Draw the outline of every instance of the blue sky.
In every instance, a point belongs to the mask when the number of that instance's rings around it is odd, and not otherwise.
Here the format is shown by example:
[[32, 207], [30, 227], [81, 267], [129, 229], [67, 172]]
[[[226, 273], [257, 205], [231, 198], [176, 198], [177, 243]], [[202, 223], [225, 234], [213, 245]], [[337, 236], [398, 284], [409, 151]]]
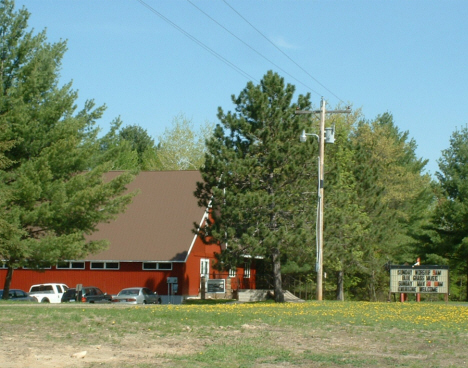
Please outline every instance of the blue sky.
[[176, 115], [185, 114], [196, 126], [207, 121], [217, 123], [216, 113], [219, 105], [226, 111], [235, 109], [230, 99], [232, 94], [238, 95], [250, 79], [257, 83], [268, 70], [272, 69], [296, 86], [297, 94], [311, 92], [314, 105], [318, 107], [322, 95], [328, 101], [328, 108], [334, 108], [340, 101], [362, 110], [363, 118], [372, 119], [385, 112], [392, 113], [397, 126], [416, 140], [418, 156], [430, 160], [426, 170], [433, 174], [442, 150], [448, 148], [452, 132], [468, 123], [468, 26], [468, 2], [464, 0], [391, 0], [308, 0], [112, 0], [16, 0], [16, 7], [25, 6], [31, 13], [29, 25], [37, 31], [47, 28], [48, 41], [68, 40], [68, 50], [63, 60], [61, 82], [73, 81], [73, 88], [79, 91], [79, 107], [87, 98], [108, 106], [107, 112], [99, 123], [105, 132], [115, 117], [120, 116], [125, 125], [141, 125], [156, 140], [168, 128]]

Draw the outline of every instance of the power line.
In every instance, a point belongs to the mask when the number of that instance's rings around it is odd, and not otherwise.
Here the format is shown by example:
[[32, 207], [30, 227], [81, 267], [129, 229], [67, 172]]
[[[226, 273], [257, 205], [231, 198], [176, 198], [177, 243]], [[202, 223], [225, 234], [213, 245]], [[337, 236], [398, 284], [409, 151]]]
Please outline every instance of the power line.
[[[188, 38], [210, 53], [224, 63], [247, 79], [252, 80], [258, 83], [258, 80], [208, 46], [204, 43], [169, 19], [155, 9], [143, 0], [136, 0], [142, 5], [183, 34]], [[241, 18], [272, 45], [311, 78], [336, 98], [343, 103], [345, 102], [303, 68], [270, 40], [259, 30], [228, 3], [224, 0], [222, 1], [229, 7]], [[189, 0], [187, 0], [188, 2], [234, 37], [277, 68], [311, 91], [321, 96], [321, 94], [296, 78], [279, 66], [270, 60], [230, 31], [225, 27]]]
[[228, 29], [208, 14], [196, 5], [190, 0], [186, 0], [188, 2], [207, 17], [214, 22], [223, 29], [238, 40], [265, 60], [267, 61], [299, 83], [308, 89], [320, 96], [322, 96], [322, 94], [321, 94], [299, 80], [282, 68], [270, 60], [254, 48], [248, 44], [239, 37], [233, 33]]
[[230, 8], [241, 18], [272, 45], [286, 57], [298, 67], [311, 78], [331, 94], [340, 101], [344, 103], [344, 101], [340, 98], [324, 85], [321, 83], [306, 70], [290, 57], [270, 40], [259, 30], [243, 16], [235, 9], [225, 0], [222, 1]]
[[251, 76], [246, 72], [215, 51], [192, 35], [170, 20], [148, 4], [142, 0], [135, 0], [144, 6], [153, 13], [169, 24], [187, 37], [194, 42], [217, 58], [236, 71], [244, 77], [249, 80], [249, 79], [258, 82], [258, 80]]

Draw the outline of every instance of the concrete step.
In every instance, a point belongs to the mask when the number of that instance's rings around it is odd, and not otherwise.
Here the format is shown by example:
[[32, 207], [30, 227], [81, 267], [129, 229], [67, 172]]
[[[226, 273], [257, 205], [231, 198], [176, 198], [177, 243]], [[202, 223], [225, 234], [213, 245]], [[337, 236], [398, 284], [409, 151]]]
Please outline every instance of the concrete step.
[[[238, 291], [238, 302], [246, 302], [265, 301], [268, 295], [272, 295], [274, 294], [273, 290], [265, 290], [260, 289], [256, 290], [250, 289], [242, 289]], [[286, 290], [282, 292], [284, 292], [285, 302], [304, 302], [304, 300], [300, 299], [290, 292]]]

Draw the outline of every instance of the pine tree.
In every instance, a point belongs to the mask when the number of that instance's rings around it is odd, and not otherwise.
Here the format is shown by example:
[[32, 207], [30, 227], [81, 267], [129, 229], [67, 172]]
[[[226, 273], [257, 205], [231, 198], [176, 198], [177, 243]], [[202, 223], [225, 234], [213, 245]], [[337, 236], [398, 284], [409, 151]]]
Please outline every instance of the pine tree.
[[345, 290], [355, 285], [357, 276], [365, 267], [363, 238], [369, 230], [369, 218], [359, 198], [357, 189], [358, 184], [354, 175], [354, 168], [355, 164], [353, 147], [349, 140], [349, 136], [352, 129], [352, 124], [358, 113], [351, 115], [351, 123], [340, 116], [335, 118], [336, 140], [335, 145], [327, 145], [325, 186], [326, 196], [324, 212], [325, 216], [324, 247], [324, 270], [328, 270], [327, 284], [336, 283], [336, 300], [345, 300]]
[[139, 126], [135, 125], [123, 127], [119, 132], [119, 136], [122, 143], [126, 143], [130, 144], [130, 148], [132, 152], [136, 152], [137, 156], [138, 163], [138, 167], [142, 170], [147, 170], [152, 168], [152, 166], [156, 161], [156, 147], [154, 141], [154, 139], [149, 136], [146, 130]]
[[257, 86], [250, 82], [237, 98], [232, 97], [236, 112], [224, 113], [220, 107], [218, 117], [221, 123], [215, 129], [213, 137], [207, 142], [208, 155], [201, 171], [204, 182], [199, 183], [196, 194], [202, 207], [210, 205], [212, 218], [200, 232], [207, 241], [225, 243], [227, 247], [220, 260], [225, 262], [222, 266], [229, 268], [243, 256], [259, 256], [272, 263], [275, 298], [276, 302], [284, 302], [281, 278], [281, 259], [283, 255], [298, 253], [312, 244], [306, 223], [311, 211], [303, 212], [303, 193], [310, 190], [310, 172], [306, 166], [311, 161], [313, 145], [300, 143], [299, 136], [303, 127], [300, 119], [295, 114], [296, 108], [310, 108], [309, 96], [299, 96], [297, 104], [292, 102], [295, 87], [285, 84], [283, 78], [270, 70]]
[[103, 136], [100, 140], [101, 144], [101, 151], [104, 156], [110, 156], [117, 155], [113, 168], [115, 170], [151, 170], [155, 168], [157, 159], [156, 154], [156, 148], [153, 140], [144, 129], [138, 126], [128, 126], [121, 129], [122, 123], [121, 119], [116, 119], [111, 123], [111, 127], [108, 133]]
[[[468, 278], [468, 128], [464, 127], [459, 131], [455, 131], [452, 135], [450, 141], [450, 147], [442, 152], [442, 157], [438, 162], [440, 171], [436, 173], [438, 181], [438, 201], [434, 218], [434, 222], [435, 228], [439, 234], [439, 238], [436, 242], [436, 251], [439, 256], [449, 260], [452, 270], [457, 273], [465, 274], [465, 285]], [[466, 291], [466, 300], [468, 300], [468, 285]]]
[[0, 171], [0, 193], [4, 194], [0, 206], [0, 217], [4, 220], [0, 235], [0, 258], [5, 261], [8, 269], [3, 295], [7, 297], [13, 274], [14, 268], [25, 266], [39, 269], [65, 259], [79, 259], [106, 246], [106, 242], [87, 242], [84, 237], [95, 230], [98, 223], [108, 221], [120, 213], [131, 200], [132, 194], [121, 195], [134, 176], [128, 172], [107, 183], [103, 179], [103, 174], [112, 168], [119, 152], [115, 149], [103, 153], [95, 124], [104, 111], [104, 107], [95, 107], [93, 101], [88, 101], [82, 110], [77, 112], [75, 105], [77, 94], [68, 83], [60, 88], [58, 83], [61, 61], [66, 49], [66, 42], [47, 43], [45, 31], [34, 35], [32, 31], [27, 31], [28, 11], [23, 8], [15, 13], [13, 1], [1, 0], [0, 5], [0, 126], [5, 127], [0, 132], [0, 142], [15, 142], [3, 154], [11, 164]]
[[408, 132], [400, 132], [393, 122], [393, 117], [389, 114], [383, 114], [372, 122], [361, 121], [351, 136], [351, 140], [355, 154], [354, 174], [356, 179], [358, 198], [370, 220], [370, 224], [362, 242], [364, 246], [364, 256], [367, 266], [363, 273], [368, 275], [363, 280], [362, 284], [367, 290], [371, 299], [376, 299], [376, 290], [381, 288], [384, 282], [388, 286], [384, 264], [389, 262], [402, 263], [415, 261], [419, 255], [415, 253], [416, 243], [414, 236], [420, 231], [423, 224], [427, 222], [429, 213], [428, 209], [432, 203], [432, 195], [430, 179], [423, 171], [427, 161], [417, 158], [415, 151], [416, 145], [413, 140], [408, 139]]

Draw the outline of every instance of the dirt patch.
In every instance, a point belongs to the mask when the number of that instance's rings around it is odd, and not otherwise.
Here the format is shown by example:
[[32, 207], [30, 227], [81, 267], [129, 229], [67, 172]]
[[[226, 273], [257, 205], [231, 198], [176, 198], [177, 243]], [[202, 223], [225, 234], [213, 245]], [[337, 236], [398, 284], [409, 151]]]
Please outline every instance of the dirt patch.
[[107, 343], [96, 345], [77, 344], [73, 345], [66, 343], [48, 341], [42, 336], [24, 336], [17, 334], [8, 338], [4, 338], [0, 348], [0, 359], [2, 368], [23, 368], [27, 367], [48, 368], [106, 366], [132, 366], [135, 362], [153, 364], [157, 365], [167, 363], [168, 359], [164, 356], [188, 355], [194, 353], [194, 346], [196, 347], [198, 341], [185, 338], [182, 340], [174, 338], [165, 338], [158, 341], [149, 341], [142, 335], [126, 335], [120, 339], [119, 343]]
[[[329, 335], [322, 331], [312, 331], [298, 335], [291, 329], [249, 325], [243, 325], [241, 330], [225, 328], [211, 331], [211, 337], [202, 337], [195, 331], [190, 330], [178, 336], [162, 337], [149, 336], [145, 333], [135, 334], [125, 334], [117, 338], [106, 336], [107, 343], [88, 345], [81, 342], [69, 343], [65, 337], [61, 342], [44, 333], [38, 334], [15, 332], [8, 337], [4, 337], [0, 349], [0, 359], [2, 368], [44, 368], [81, 367], [134, 367], [137, 363], [142, 367], [159, 366], [171, 367], [184, 366], [183, 362], [173, 360], [178, 356], [190, 357], [202, 352], [206, 348], [218, 343], [224, 334], [225, 340], [235, 344], [240, 341], [261, 336], [269, 341], [270, 345], [290, 352], [294, 355], [304, 356], [303, 360], [296, 360], [294, 366], [321, 367], [338, 365], [343, 366], [391, 366], [398, 365], [416, 367], [433, 366], [435, 352], [438, 356], [438, 366], [445, 367], [465, 366], [466, 356], [456, 356], [436, 350], [426, 344], [418, 347], [416, 352], [407, 352], [402, 342], [411, 336], [402, 336], [402, 340], [397, 341], [381, 336], [377, 340], [363, 337], [361, 332], [355, 335], [343, 331]], [[252, 367], [286, 366], [281, 364], [264, 361], [256, 363], [252, 362]], [[350, 357], [355, 357], [356, 365], [351, 362]], [[333, 358], [325, 358], [332, 354]]]
[[[130, 321], [122, 328], [111, 326], [102, 315], [93, 317], [82, 310], [85, 316], [76, 322], [81, 327], [73, 331], [63, 328], [52, 328], [49, 323], [33, 325], [26, 318], [16, 319], [0, 315], [0, 367], [5, 368], [122, 367], [210, 367], [214, 364], [227, 367], [237, 366], [266, 368], [273, 367], [376, 367], [392, 367], [396, 366], [417, 367], [460, 367], [468, 364], [468, 354], [466, 347], [468, 336], [466, 331], [455, 336], [443, 335], [443, 331], [387, 331], [361, 326], [330, 326], [306, 328], [297, 328], [275, 325], [253, 320], [233, 326], [198, 325], [183, 322], [164, 325], [164, 330], [155, 328], [157, 322], [163, 324], [164, 320], [135, 323]], [[42, 313], [43, 317], [56, 318], [55, 314]], [[263, 354], [255, 355], [255, 350], [261, 350]], [[207, 358], [196, 360], [202, 356]], [[232, 354], [232, 360], [227, 356]]]

